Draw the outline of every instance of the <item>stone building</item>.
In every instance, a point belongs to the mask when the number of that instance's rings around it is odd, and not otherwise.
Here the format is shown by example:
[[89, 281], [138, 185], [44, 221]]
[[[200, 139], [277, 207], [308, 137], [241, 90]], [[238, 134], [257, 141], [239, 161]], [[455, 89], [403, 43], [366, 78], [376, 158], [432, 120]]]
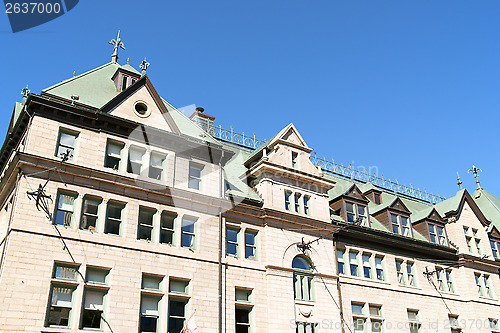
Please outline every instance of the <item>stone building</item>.
[[160, 96], [146, 74], [147, 62], [142, 63], [142, 74], [129, 65], [118, 65], [117, 47], [111, 62], [43, 90], [39, 95], [25, 90], [23, 100], [15, 105], [8, 133], [0, 153], [0, 323], [2, 332], [180, 332], [188, 320], [195, 317], [199, 332], [301, 332], [500, 332], [500, 279], [500, 200], [483, 189], [479, 182], [473, 194], [462, 188], [454, 197], [445, 200], [316, 158], [293, 124], [288, 125], [266, 143], [217, 128], [212, 117], [199, 107], [188, 118]]

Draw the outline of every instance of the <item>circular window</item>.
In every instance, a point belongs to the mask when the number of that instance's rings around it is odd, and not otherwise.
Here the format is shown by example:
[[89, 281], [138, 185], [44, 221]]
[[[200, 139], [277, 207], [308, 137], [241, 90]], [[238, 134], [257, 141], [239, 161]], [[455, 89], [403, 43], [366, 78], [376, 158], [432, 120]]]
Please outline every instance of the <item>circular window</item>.
[[146, 103], [141, 101], [135, 102], [134, 109], [138, 116], [145, 117], [149, 116], [148, 107]]

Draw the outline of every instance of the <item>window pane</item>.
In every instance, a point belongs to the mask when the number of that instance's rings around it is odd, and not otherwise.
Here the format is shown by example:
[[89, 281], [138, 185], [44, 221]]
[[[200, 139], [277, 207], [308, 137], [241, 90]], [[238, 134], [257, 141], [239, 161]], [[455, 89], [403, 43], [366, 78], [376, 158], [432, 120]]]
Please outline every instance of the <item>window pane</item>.
[[116, 219], [121, 219], [121, 215], [123, 207], [115, 204], [110, 203], [108, 206], [108, 212], [107, 210], [108, 217]]
[[227, 229], [227, 239], [228, 241], [237, 243], [238, 239], [238, 231], [233, 229]]
[[56, 264], [54, 271], [54, 278], [62, 279], [71, 280], [75, 281], [77, 278], [77, 269], [78, 268], [69, 266]]
[[185, 316], [185, 302], [182, 301], [170, 300], [169, 305], [169, 314], [170, 316], [183, 317]]
[[184, 218], [182, 221], [182, 231], [188, 233], [194, 233], [195, 224], [195, 220]]
[[60, 135], [60, 144], [65, 145], [63, 146], [73, 147], [75, 146], [76, 136], [75, 134], [71, 134], [63, 132], [61, 132]]
[[189, 173], [190, 177], [201, 178], [201, 172], [202, 168], [200, 166], [194, 165], [191, 164], [189, 168]]
[[95, 283], [104, 284], [106, 283], [106, 279], [109, 272], [109, 271], [88, 268], [87, 270], [86, 277], [86, 281], [88, 282]]
[[246, 302], [250, 301], [250, 297], [251, 291], [249, 290], [240, 289], [236, 289], [235, 292], [235, 300], [238, 301], [242, 302]]
[[187, 292], [189, 281], [179, 280], [171, 279], [169, 285], [169, 292], [182, 293], [187, 293]]
[[143, 275], [141, 288], [144, 289], [159, 290], [160, 288], [160, 284], [162, 280], [162, 278], [160, 277], [148, 276], [144, 276]]
[[300, 257], [295, 257], [292, 262], [292, 268], [304, 270], [309, 271], [311, 270], [311, 266], [304, 258]]
[[64, 307], [71, 308], [72, 302], [72, 296], [74, 289], [75, 288], [61, 287], [53, 287], [52, 292], [51, 305], [53, 306], [60, 307]]
[[362, 315], [363, 313], [363, 304], [357, 304], [353, 303], [352, 306], [352, 313], [355, 314]]
[[249, 323], [249, 310], [243, 309], [236, 309], [236, 322], [239, 323]]

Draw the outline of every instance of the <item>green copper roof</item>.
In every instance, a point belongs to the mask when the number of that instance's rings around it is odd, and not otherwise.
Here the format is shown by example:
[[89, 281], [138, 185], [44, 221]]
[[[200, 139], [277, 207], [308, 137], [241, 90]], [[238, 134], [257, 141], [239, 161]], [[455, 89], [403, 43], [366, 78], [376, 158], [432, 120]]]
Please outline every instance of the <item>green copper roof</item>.
[[137, 74], [139, 74], [141, 73], [129, 64], [126, 64], [120, 67], [123, 69]]
[[476, 189], [472, 195], [473, 199], [480, 209], [481, 211], [486, 217], [499, 231], [500, 229], [500, 199], [494, 196], [485, 190], [481, 188], [482, 189]]
[[78, 102], [95, 108], [100, 108], [120, 93], [111, 79], [114, 74], [121, 66], [116, 63], [109, 63], [95, 69], [63, 81], [41, 91], [44, 93], [51, 94], [71, 101], [71, 95], [78, 95], [79, 99]]
[[448, 199], [443, 201], [436, 204], [435, 207], [439, 214], [443, 217], [449, 212], [452, 211], [456, 211], [458, 208], [465, 191], [465, 189], [462, 189], [458, 191], [456, 195]]

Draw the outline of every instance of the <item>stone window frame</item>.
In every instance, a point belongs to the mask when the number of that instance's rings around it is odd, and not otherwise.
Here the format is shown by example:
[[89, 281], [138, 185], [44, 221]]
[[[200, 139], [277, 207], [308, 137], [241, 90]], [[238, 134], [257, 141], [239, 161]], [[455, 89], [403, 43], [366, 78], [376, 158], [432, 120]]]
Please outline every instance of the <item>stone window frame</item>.
[[[59, 127], [59, 128], [54, 156], [58, 158], [62, 158], [61, 154], [59, 153], [60, 147], [63, 147], [70, 151], [70, 153], [68, 157], [68, 160], [74, 160], [76, 159], [78, 144], [78, 140], [81, 133], [79, 131], [68, 129], [63, 127]], [[74, 143], [73, 147], [69, 146], [65, 144], [61, 143], [62, 134], [65, 134], [74, 137]]]

